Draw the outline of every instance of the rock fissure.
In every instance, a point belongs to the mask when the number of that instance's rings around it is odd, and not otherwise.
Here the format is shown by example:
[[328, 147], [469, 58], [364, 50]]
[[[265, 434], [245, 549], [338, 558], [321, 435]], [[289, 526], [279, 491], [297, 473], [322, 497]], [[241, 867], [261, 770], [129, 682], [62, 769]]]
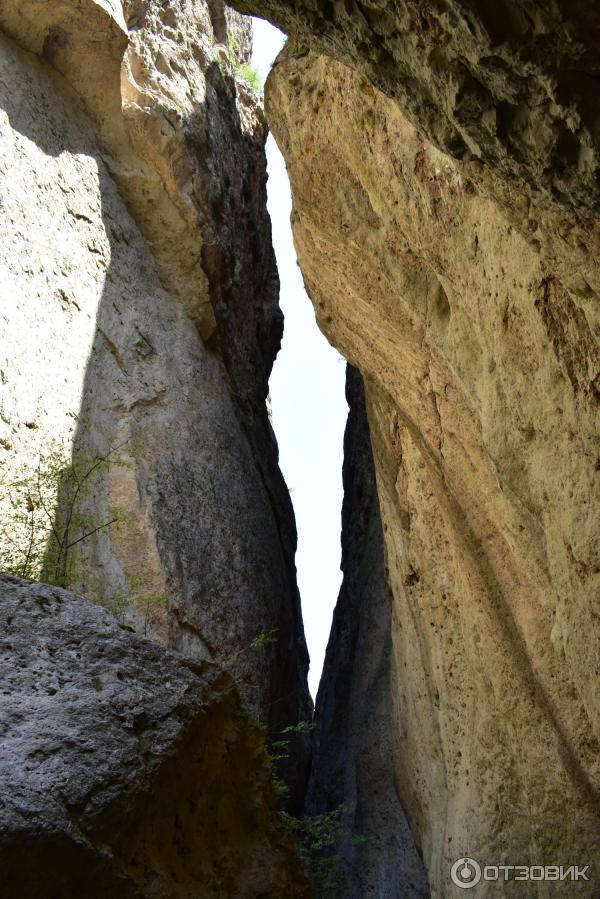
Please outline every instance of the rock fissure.
[[[290, 35], [266, 84], [264, 112], [244, 74], [251, 60], [251, 23], [219, 0], [7, 0], [0, 11], [0, 500], [2, 713], [0, 859], [7, 898], [150, 897], [154, 899], [308, 897], [314, 894], [277, 809], [268, 745], [290, 744], [274, 773], [289, 791], [287, 809], [310, 823], [340, 818], [332, 855], [317, 851], [316, 894], [347, 899], [451, 899], [454, 861], [590, 866], [589, 881], [481, 882], [480, 896], [583, 896], [600, 887], [600, 703], [600, 568], [598, 455], [600, 228], [598, 221], [600, 18], [592, 3], [451, 0], [350, 2], [233, 0], [238, 10], [266, 15]], [[265, 141], [269, 123], [291, 176], [295, 249], [321, 330], [348, 360], [341, 585], [314, 714], [306, 682], [308, 663], [294, 561], [297, 531], [266, 406], [269, 377], [283, 329], [266, 199]], [[313, 868], [305, 835], [298, 854]]]

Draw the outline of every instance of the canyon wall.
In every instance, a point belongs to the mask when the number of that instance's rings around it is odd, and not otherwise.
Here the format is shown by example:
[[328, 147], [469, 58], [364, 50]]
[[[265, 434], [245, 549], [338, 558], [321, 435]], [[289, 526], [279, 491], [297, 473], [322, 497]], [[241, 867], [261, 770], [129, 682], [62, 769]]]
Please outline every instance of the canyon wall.
[[[268, 377], [282, 334], [277, 275], [266, 208], [265, 125], [260, 105], [241, 73], [251, 51], [251, 23], [219, 2], [46, 2], [15, 0], [0, 9], [0, 190], [2, 199], [0, 269], [2, 327], [0, 339], [1, 401], [0, 459], [3, 479], [4, 539], [14, 543], [14, 495], [6, 483], [36, 480], [38, 459], [47, 467], [48, 455], [102, 462], [78, 514], [85, 520], [71, 538], [96, 530], [76, 547], [79, 560], [66, 584], [116, 610], [128, 624], [191, 657], [225, 662], [232, 668], [254, 717], [273, 734], [312, 715], [306, 681], [307, 657], [294, 570], [295, 528], [289, 495], [277, 466], [277, 449], [265, 407]], [[307, 766], [300, 750], [287, 770], [298, 802]]]
[[[291, 46], [277, 63], [267, 85], [267, 115], [287, 162], [294, 198], [293, 225], [297, 251], [323, 333], [364, 375], [392, 599], [391, 630], [395, 671], [390, 702], [396, 782], [435, 896], [451, 896], [450, 865], [464, 853], [486, 864], [593, 864], [600, 846], [599, 707], [594, 682], [598, 672], [598, 348], [598, 230], [542, 195], [531, 196], [477, 164], [459, 163], [437, 149], [402, 115], [397, 105], [344, 65]], [[487, 883], [486, 895], [523, 895], [522, 884]], [[534, 884], [526, 895], [553, 895], [554, 886]], [[589, 882], [569, 884], [570, 895], [589, 895]]]
[[[588, 2], [524, 2], [236, 0], [239, 10], [265, 14], [292, 35], [267, 84], [267, 118], [286, 159], [292, 184], [295, 244], [319, 325], [360, 374], [350, 373], [344, 516], [344, 578], [319, 695], [310, 777], [305, 736], [296, 741], [285, 774], [294, 808], [314, 814], [344, 805], [344, 824], [371, 842], [340, 849], [353, 896], [425, 896], [462, 896], [449, 877], [453, 862], [468, 855], [482, 864], [589, 865], [587, 882], [481, 882], [473, 896], [586, 896], [600, 888], [600, 787], [598, 450], [600, 242], [598, 195], [600, 13]], [[15, 876], [38, 851], [41, 865], [67, 859], [63, 892], [77, 893], [69, 872], [94, 871], [93, 892], [190, 896], [207, 877], [213, 896], [308, 895], [275, 816], [258, 722], [272, 735], [311, 716], [305, 645], [294, 570], [295, 527], [266, 410], [267, 381], [283, 328], [265, 199], [264, 120], [242, 71], [251, 50], [250, 25], [218, 0], [13, 0], [0, 8], [0, 446], [3, 546], [18, 546], [40, 504], [35, 478], [83, 457], [96, 472], [71, 539], [81, 538], [69, 584], [116, 611], [125, 623], [195, 660], [190, 663], [121, 629], [105, 612], [58, 590], [2, 580], [7, 678], [1, 853]], [[117, 660], [139, 692], [136, 702], [120, 694]], [[114, 754], [97, 760], [93, 744], [106, 727]], [[74, 782], [75, 758], [94, 757]], [[230, 859], [222, 860], [213, 842], [220, 833]], [[32, 867], [29, 891], [43, 890]], [[64, 503], [64, 477], [52, 502]], [[27, 566], [39, 548], [25, 543]], [[230, 667], [235, 684], [212, 663]]]
[[299, 50], [313, 49], [343, 62], [396, 102], [409, 120], [437, 147], [458, 160], [481, 160], [506, 178], [523, 180], [529, 189], [542, 189], [562, 206], [594, 210], [599, 198], [600, 138], [597, 81], [600, 70], [600, 10], [591, 0], [550, 0], [542, 5], [532, 0], [358, 0], [233, 0], [232, 5], [244, 12], [265, 16], [289, 34]]
[[590, 882], [554, 883], [481, 882], [476, 895], [588, 895], [600, 885], [599, 714], [595, 683], [599, 670], [598, 448], [600, 247], [597, 214], [599, 21], [593, 4], [470, 3], [238, 2], [238, 8], [267, 16], [292, 36], [266, 87], [266, 115], [288, 164], [294, 198], [293, 225], [299, 259], [322, 331], [364, 376], [392, 602], [391, 718], [395, 781], [435, 897], [463, 894], [449, 879], [452, 863], [466, 854], [485, 864], [589, 865]]

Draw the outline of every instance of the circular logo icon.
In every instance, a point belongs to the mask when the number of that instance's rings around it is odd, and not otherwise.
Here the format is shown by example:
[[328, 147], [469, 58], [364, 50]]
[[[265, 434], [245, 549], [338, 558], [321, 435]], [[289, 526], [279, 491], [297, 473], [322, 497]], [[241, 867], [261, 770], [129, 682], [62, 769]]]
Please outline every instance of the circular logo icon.
[[471, 858], [465, 857], [457, 860], [453, 865], [451, 869], [451, 879], [454, 884], [463, 889], [469, 889], [475, 886], [480, 882], [482, 874], [481, 867], [478, 862]]

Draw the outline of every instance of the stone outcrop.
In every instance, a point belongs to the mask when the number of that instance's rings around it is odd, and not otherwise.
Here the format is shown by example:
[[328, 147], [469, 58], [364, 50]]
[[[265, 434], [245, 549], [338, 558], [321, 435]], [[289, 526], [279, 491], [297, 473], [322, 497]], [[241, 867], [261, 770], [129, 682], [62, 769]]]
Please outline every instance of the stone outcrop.
[[[267, 381], [282, 332], [277, 276], [266, 209], [264, 142], [266, 130], [259, 103], [239, 72], [251, 49], [251, 24], [219, 2], [139, 2], [14, 0], [0, 9], [0, 189], [2, 198], [0, 268], [2, 306], [0, 458], [3, 480], [23, 476], [23, 469], [56, 443], [75, 453], [117, 454], [119, 463], [107, 466], [83, 510], [94, 524], [110, 520], [115, 507], [128, 513], [122, 526], [103, 528], [80, 545], [80, 575], [67, 585], [117, 608], [134, 596], [122, 613], [130, 625], [195, 658], [231, 662], [253, 715], [273, 733], [312, 715], [305, 674], [308, 666], [294, 569], [295, 529], [289, 496], [277, 466], [277, 449], [266, 412]], [[290, 780], [302, 788], [305, 762], [293, 759]], [[274, 640], [252, 651], [252, 640], [267, 632]]]
[[426, 878], [394, 784], [392, 719], [390, 713], [394, 677], [391, 632], [392, 597], [386, 578], [383, 537], [362, 380], [357, 370], [347, 367], [346, 396], [350, 410], [344, 440], [344, 500], [342, 514], [342, 568], [344, 576], [335, 611], [316, 705], [312, 763], [304, 812], [311, 817], [339, 809], [342, 834], [340, 865], [346, 879], [343, 891], [344, 899], [360, 899], [371, 896], [388, 899], [430, 896]]
[[222, 897], [307, 897], [311, 895], [277, 815], [262, 735], [241, 707], [233, 680], [211, 662], [191, 662], [121, 627], [109, 612], [63, 590], [0, 575], [0, 663], [2, 687], [0, 702], [0, 864], [4, 899], [104, 899]]
[[[590, 882], [569, 883], [569, 895], [585, 895], [599, 887], [600, 807], [598, 654], [598, 297], [600, 290], [597, 224], [574, 186], [570, 198], [532, 187], [531, 172], [514, 173], [512, 160], [456, 160], [432, 144], [363, 74], [292, 43], [280, 58], [266, 86], [266, 115], [288, 164], [294, 198], [293, 225], [298, 256], [323, 332], [364, 376], [392, 599], [393, 678], [390, 702], [396, 784], [435, 897], [451, 896], [450, 865], [463, 854], [487, 863], [590, 865]], [[552, 884], [487, 883], [480, 895], [554, 895]], [[370, 55], [370, 47], [357, 46], [356, 56]]]
[[600, 73], [600, 12], [594, 2], [555, 0], [542, 5], [531, 0], [476, 1], [472, 0], [365, 0], [232, 0], [238, 9], [267, 17], [290, 35], [299, 49], [308, 46], [345, 63], [394, 100], [429, 141], [457, 159], [485, 161], [506, 176], [522, 178], [530, 188], [541, 189], [562, 205], [594, 209], [600, 198], [599, 182], [600, 146], [600, 111], [597, 100], [597, 80]]

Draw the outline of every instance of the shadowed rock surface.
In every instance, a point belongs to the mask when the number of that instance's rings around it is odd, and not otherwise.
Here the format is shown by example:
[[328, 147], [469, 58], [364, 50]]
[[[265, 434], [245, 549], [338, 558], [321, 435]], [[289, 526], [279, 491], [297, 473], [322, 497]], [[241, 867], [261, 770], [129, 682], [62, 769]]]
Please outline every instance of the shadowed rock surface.
[[[266, 207], [265, 126], [260, 104], [239, 72], [251, 51], [251, 23], [218, 2], [195, 0], [175, 3], [12, 0], [0, 9], [0, 130], [0, 189], [2, 196], [0, 290], [2, 304], [0, 458], [4, 478], [33, 476], [29, 470], [54, 443], [70, 451], [104, 454], [116, 446], [123, 464], [108, 467], [81, 511], [95, 523], [110, 520], [113, 507], [126, 511], [126, 526], [101, 530], [78, 546], [80, 575], [66, 585], [120, 609], [131, 626], [193, 657], [236, 662], [236, 674], [246, 685], [244, 698], [253, 715], [275, 733], [312, 715], [305, 675], [308, 665], [294, 566], [296, 535], [291, 501], [277, 464], [277, 448], [266, 411], [268, 379], [282, 333], [277, 274]], [[296, 805], [301, 801], [306, 765], [300, 739], [288, 773]], [[276, 640], [253, 652], [248, 648], [257, 635], [275, 632]], [[136, 594], [161, 600], [136, 602]]]
[[235, 7], [270, 19], [292, 37], [298, 51], [309, 46], [350, 66], [395, 101], [415, 126], [436, 146], [456, 158], [481, 160], [505, 175], [522, 177], [531, 189], [540, 189], [564, 205], [594, 208], [599, 199], [600, 105], [597, 86], [600, 75], [600, 11], [595, 3], [584, 0], [554, 0], [541, 4], [532, 0], [371, 0], [367, 2], [332, 0], [232, 0]]
[[[348, 899], [364, 897], [418, 899], [429, 896], [428, 882], [395, 788], [393, 758], [394, 744], [390, 709], [394, 677], [391, 632], [392, 595], [386, 580], [383, 537], [362, 379], [357, 370], [347, 366], [346, 398], [350, 409], [344, 442], [344, 503], [342, 513], [342, 568], [344, 576], [335, 612], [317, 699], [312, 762], [305, 808], [307, 815], [317, 815], [344, 807], [341, 819], [345, 834], [340, 863], [348, 879], [343, 895]], [[366, 835], [371, 843], [359, 840]]]
[[109, 612], [63, 590], [0, 575], [0, 722], [0, 861], [2, 897], [12, 899], [133, 899], [141, 896], [163, 899], [298, 897], [311, 896], [276, 812], [262, 735], [242, 709], [233, 680], [212, 664], [189, 661], [119, 626]]

